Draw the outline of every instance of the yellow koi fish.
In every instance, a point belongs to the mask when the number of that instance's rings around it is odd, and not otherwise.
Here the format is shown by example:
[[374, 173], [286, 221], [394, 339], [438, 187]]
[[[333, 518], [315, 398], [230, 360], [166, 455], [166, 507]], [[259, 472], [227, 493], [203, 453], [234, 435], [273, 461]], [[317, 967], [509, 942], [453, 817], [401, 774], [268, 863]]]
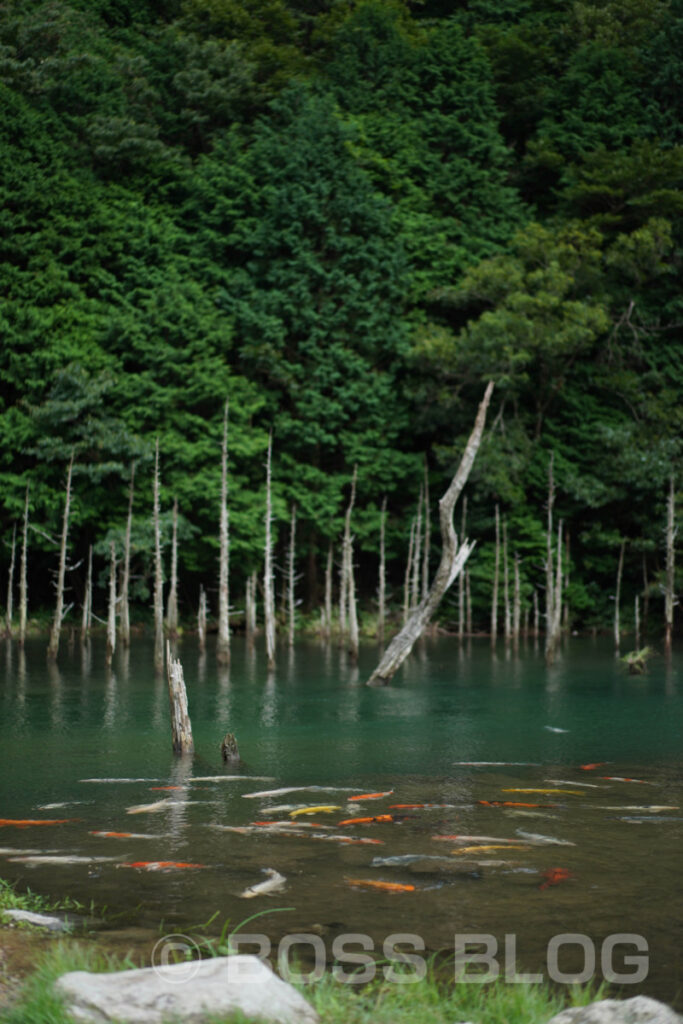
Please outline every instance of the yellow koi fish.
[[451, 852], [455, 855], [488, 852], [494, 850], [511, 850], [515, 849], [522, 850], [526, 850], [530, 848], [525, 845], [509, 844], [504, 844], [468, 846]]
[[315, 806], [305, 807], [294, 810], [290, 812], [290, 818], [293, 819], [301, 815], [310, 815], [318, 813], [331, 813], [341, 809], [341, 806], [337, 805], [317, 805]]

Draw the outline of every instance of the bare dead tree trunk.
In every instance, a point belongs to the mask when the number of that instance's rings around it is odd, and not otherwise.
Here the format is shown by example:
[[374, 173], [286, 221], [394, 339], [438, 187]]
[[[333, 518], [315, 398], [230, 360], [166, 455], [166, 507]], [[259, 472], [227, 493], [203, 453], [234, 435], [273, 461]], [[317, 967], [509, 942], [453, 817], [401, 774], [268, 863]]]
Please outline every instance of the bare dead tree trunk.
[[505, 641], [508, 645], [512, 637], [512, 621], [510, 595], [509, 578], [508, 542], [507, 537], [507, 524], [506, 519], [503, 519], [503, 557], [504, 579], [504, 623]]
[[123, 571], [120, 600], [120, 623], [119, 630], [121, 642], [124, 647], [130, 646], [130, 623], [129, 600], [130, 578], [131, 540], [133, 511], [135, 464], [134, 460], [131, 465], [128, 512], [124, 542], [123, 561]]
[[296, 581], [295, 574], [295, 546], [296, 524], [296, 505], [293, 503], [291, 514], [290, 539], [288, 563], [288, 617], [289, 621], [288, 636], [289, 647], [294, 647], [295, 629], [295, 585]]
[[410, 605], [410, 609], [413, 610], [417, 607], [419, 599], [420, 573], [421, 569], [422, 529], [422, 509], [424, 497], [423, 488], [421, 485], [419, 496], [416, 519], [411, 590]]
[[675, 500], [674, 477], [672, 473], [669, 482], [669, 491], [667, 503], [666, 550], [665, 610], [665, 649], [667, 654], [671, 654], [673, 627], [675, 598], [674, 589], [675, 565], [675, 541], [676, 537], [675, 514]]
[[257, 573], [255, 570], [248, 578], [246, 582], [246, 595], [245, 599], [246, 607], [245, 611], [246, 623], [246, 636], [249, 646], [253, 645], [254, 640], [257, 630]]
[[558, 526], [558, 531], [555, 570], [555, 578], [551, 585], [555, 588], [551, 601], [552, 615], [548, 626], [545, 649], [546, 665], [553, 665], [561, 635], [562, 597], [563, 548], [562, 539], [563, 523], [560, 519]]
[[155, 452], [155, 466], [153, 484], [153, 521], [155, 544], [155, 574], [154, 597], [154, 618], [155, 628], [154, 661], [155, 668], [158, 672], [162, 671], [164, 663], [163, 608], [163, 572], [161, 546], [160, 511], [160, 482], [159, 459], [159, 442], [157, 436]]
[[342, 573], [345, 584], [344, 588], [346, 597], [348, 617], [348, 638], [349, 652], [353, 658], [357, 658], [359, 642], [357, 612], [355, 590], [355, 577], [353, 561], [353, 538], [351, 532], [351, 519], [355, 502], [357, 478], [357, 466], [354, 466], [350, 497], [345, 516], [342, 559]]
[[514, 562], [514, 592], [513, 615], [513, 641], [516, 650], [519, 646], [521, 615], [521, 591], [520, 568], [520, 562], [519, 555], [515, 553]]
[[275, 664], [276, 643], [275, 626], [275, 607], [273, 565], [272, 519], [271, 475], [272, 469], [272, 431], [269, 435], [266, 470], [266, 503], [265, 526], [264, 575], [264, 612], [267, 660], [269, 668], [273, 668]]
[[533, 594], [534, 629], [533, 627], [534, 636], [538, 637], [540, 633], [540, 613], [537, 587], [534, 587]]
[[618, 653], [620, 646], [620, 606], [621, 588], [626, 540], [623, 538], [620, 548], [618, 563], [615, 596], [614, 619], [614, 632], [615, 648]]
[[355, 569], [353, 559], [353, 538], [351, 538], [348, 559], [348, 575], [349, 580], [348, 591], [349, 613], [349, 653], [352, 660], [356, 661], [358, 657], [359, 647], [359, 628], [357, 610], [357, 604], [355, 584]]
[[489, 382], [476, 416], [474, 427], [467, 443], [459, 466], [446, 492], [439, 503], [442, 550], [440, 563], [426, 599], [420, 602], [406, 624], [389, 645], [377, 667], [368, 681], [369, 685], [387, 684], [410, 653], [414, 645], [438, 607], [442, 598], [464, 567], [475, 544], [463, 539], [459, 546], [453, 524], [453, 513], [455, 505], [467, 480], [481, 442], [488, 407], [493, 389], [493, 382]]
[[431, 527], [430, 502], [428, 470], [427, 459], [425, 455], [424, 468], [424, 514], [425, 518], [424, 537], [422, 571], [422, 578], [421, 599], [426, 599], [429, 588], [429, 567], [430, 561]]
[[191, 724], [188, 712], [187, 695], [181, 662], [171, 656], [170, 643], [167, 640], [167, 676], [172, 734], [172, 747], [175, 755], [193, 753], [194, 749]]
[[410, 584], [413, 559], [414, 542], [416, 522], [412, 518], [410, 529], [409, 545], [404, 584], [403, 621], [404, 627], [407, 622], [410, 609]]
[[89, 637], [92, 623], [92, 545], [89, 545], [88, 568], [82, 610], [81, 639], [82, 645], [85, 645]]
[[56, 608], [47, 651], [48, 661], [55, 661], [57, 657], [59, 648], [62, 621], [64, 613], [64, 594], [68, 531], [71, 495], [71, 486], [74, 457], [73, 451], [69, 463], [67, 473], [66, 491], [60, 551], [60, 557], [57, 581]]
[[[467, 577], [467, 572], [461, 573], [458, 578], [458, 636], [461, 643], [464, 638], [465, 628], [465, 588]], [[464, 538], [466, 534], [467, 497], [465, 496], [463, 500], [461, 530], [461, 537]]]
[[171, 569], [169, 593], [167, 603], [167, 614], [166, 618], [167, 634], [172, 640], [178, 636], [178, 610], [177, 587], [177, 560], [178, 503], [176, 498], [174, 498], [172, 517]]
[[498, 614], [499, 567], [500, 561], [500, 516], [498, 503], [495, 507], [495, 552], [494, 571], [492, 595], [491, 616], [491, 646], [495, 646], [497, 638]]
[[27, 543], [29, 516], [29, 486], [27, 485], [25, 501], [25, 505], [23, 525], [22, 544], [20, 560], [19, 603], [19, 644], [22, 648], [25, 642], [27, 620]]
[[466, 626], [468, 636], [472, 636], [473, 630], [472, 608], [471, 587], [471, 581], [469, 569], [465, 568], [466, 601]]
[[377, 634], [378, 640], [380, 644], [384, 643], [385, 622], [386, 614], [386, 561], [385, 538], [386, 519], [387, 509], [387, 499], [385, 494], [382, 503], [380, 517], [380, 540], [378, 594], [378, 611]]
[[570, 612], [568, 598], [568, 590], [570, 582], [570, 535], [568, 530], [566, 534], [565, 547], [564, 584], [563, 583], [564, 596], [563, 619], [565, 633], [569, 633], [570, 625]]
[[8, 573], [8, 581], [6, 610], [5, 631], [8, 638], [12, 637], [13, 617], [13, 596], [16, 548], [16, 524], [14, 524], [12, 538], [10, 567]]
[[218, 664], [227, 665], [230, 661], [229, 592], [229, 526], [227, 466], [228, 462], [228, 422], [229, 404], [226, 399], [224, 411], [223, 435], [221, 453], [221, 489], [219, 527], [219, 587], [218, 632], [216, 656]]
[[636, 595], [635, 600], [634, 616], [635, 636], [635, 649], [640, 650], [640, 618], [639, 595]]
[[331, 540], [328, 547], [327, 559], [325, 573], [324, 596], [324, 634], [327, 639], [331, 637], [332, 623], [332, 610], [333, 606], [332, 593], [333, 563], [333, 545]]
[[198, 633], [199, 649], [201, 653], [204, 653], [206, 646], [207, 610], [206, 593], [202, 584], [200, 586], [199, 595], [198, 618]]
[[555, 562], [553, 548], [553, 512], [555, 497], [555, 490], [553, 470], [554, 462], [554, 456], [551, 452], [549, 467], [548, 507], [547, 514], [546, 589], [546, 624], [545, 655], [546, 663], [551, 666], [554, 662], [561, 632], [561, 607], [562, 593], [561, 589], [562, 569], [562, 547], [561, 542], [562, 522], [559, 529], [557, 553], [557, 568], [555, 572]]
[[110, 544], [110, 567], [109, 590], [106, 647], [106, 654], [105, 659], [107, 666], [111, 665], [116, 644], [116, 603], [117, 599], [116, 590], [116, 557], [115, 546], [112, 540]]

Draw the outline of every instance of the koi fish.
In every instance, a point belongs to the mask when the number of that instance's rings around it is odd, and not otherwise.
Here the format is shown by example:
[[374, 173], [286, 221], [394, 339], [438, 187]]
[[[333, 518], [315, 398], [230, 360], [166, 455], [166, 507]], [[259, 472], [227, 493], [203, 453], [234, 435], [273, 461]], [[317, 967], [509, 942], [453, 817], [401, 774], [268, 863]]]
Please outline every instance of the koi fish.
[[141, 861], [137, 862], [120, 863], [118, 867], [141, 869], [149, 871], [160, 871], [173, 870], [196, 869], [205, 868], [206, 865], [198, 863], [167, 861]]
[[502, 762], [480, 761], [457, 761], [452, 764], [463, 766], [484, 767], [522, 766], [541, 766], [537, 763], [527, 762]]
[[541, 808], [551, 808], [555, 809], [559, 806], [556, 804], [543, 804], [509, 801], [498, 801], [478, 800], [477, 803], [484, 806], [507, 807]]
[[242, 794], [243, 798], [262, 798], [280, 795], [284, 795], [293, 792], [311, 791], [334, 792], [358, 792], [357, 787], [345, 787], [323, 786], [312, 785], [308, 786], [282, 787], [278, 789]]
[[371, 867], [387, 867], [402, 866], [425, 860], [432, 860], [451, 863], [450, 857], [437, 855], [413, 854], [400, 855], [385, 857], [374, 857], [371, 862]]
[[308, 805], [298, 804], [283, 804], [281, 805], [273, 806], [261, 809], [260, 812], [263, 815], [273, 815], [281, 813], [288, 813], [294, 810], [298, 810]]
[[566, 785], [571, 786], [580, 786], [583, 788], [592, 788], [605, 789], [610, 787], [602, 787], [595, 784], [589, 784], [585, 782], [580, 782], [565, 780], [544, 780], [547, 782], [554, 785], [558, 785], [562, 786]]
[[442, 841], [471, 842], [489, 842], [509, 844], [510, 843], [516, 843], [515, 839], [476, 835], [465, 835], [453, 834], [451, 835], [439, 835], [431, 836], [432, 840]]
[[602, 805], [598, 809], [614, 811], [639, 811], [644, 812], [657, 813], [661, 811], [676, 810], [681, 809], [677, 805], [644, 805], [642, 806], [636, 805], [606, 806]]
[[389, 810], [396, 809], [454, 809], [457, 805], [447, 804], [418, 803], [414, 804], [399, 804], [389, 805]]
[[548, 795], [553, 794], [585, 795], [584, 791], [550, 788], [529, 788], [510, 787], [502, 789], [502, 792], [517, 793], [535, 793]]
[[273, 781], [274, 777], [260, 776], [236, 775], [220, 775], [216, 776], [193, 777], [189, 782], [212, 782], [235, 781], [239, 781], [243, 780], [250, 781]]
[[34, 865], [46, 864], [53, 865], [63, 865], [84, 864], [99, 863], [115, 861], [118, 858], [112, 857], [99, 857], [68, 855], [27, 855], [8, 858], [9, 861]]
[[613, 777], [608, 776], [600, 778], [605, 780], [632, 783], [645, 784], [654, 785], [654, 783], [648, 781], [625, 777]]
[[43, 810], [47, 810], [60, 809], [69, 806], [71, 806], [82, 803], [82, 801], [70, 801], [68, 802], [61, 802], [53, 803], [42, 805], [38, 805], [36, 809]]
[[338, 822], [338, 826], [343, 826], [357, 824], [364, 824], [384, 822], [394, 822], [394, 816], [389, 814], [383, 814], [378, 816], [368, 817], [361, 817], [348, 819]]
[[548, 814], [542, 811], [525, 810], [515, 809], [509, 809], [503, 812], [510, 817], [541, 818], [556, 820], [556, 816]]
[[160, 811], [168, 808], [179, 803], [170, 798], [169, 798], [152, 803], [136, 805], [127, 808], [126, 814], [150, 813]]
[[268, 895], [272, 893], [282, 891], [286, 882], [286, 878], [273, 869], [267, 868], [262, 871], [269, 877], [264, 881], [256, 884], [245, 889], [240, 895], [241, 898], [252, 898], [261, 895]]
[[348, 884], [353, 886], [373, 888], [389, 892], [411, 892], [416, 890], [415, 885], [409, 884], [387, 882], [379, 880], [361, 879], [350, 879], [346, 879]]
[[166, 785], [162, 786], [155, 786], [149, 787], [151, 791], [182, 790], [186, 789], [186, 786], [176, 785]]
[[606, 764], [606, 762], [598, 762], [596, 763], [591, 763], [579, 766], [581, 770], [587, 771], [591, 771], [596, 769]]
[[310, 833], [307, 837], [317, 840], [326, 840], [339, 842], [346, 845], [384, 845], [384, 841], [375, 838], [355, 837], [344, 835], [331, 835], [316, 833]]
[[467, 846], [457, 850], [452, 851], [452, 855], [462, 855], [472, 853], [488, 852], [494, 850], [510, 850], [514, 849], [519, 850], [525, 850], [529, 848], [527, 845], [513, 844], [506, 840], [504, 844], [478, 845]]
[[538, 887], [541, 891], [551, 886], [555, 886], [568, 879], [574, 877], [568, 869], [564, 868], [551, 868], [542, 873], [541, 877], [544, 878], [544, 882]]
[[36, 826], [52, 826], [69, 822], [77, 821], [80, 819], [0, 819], [0, 827], [15, 827], [22, 828]]
[[160, 782], [163, 780], [152, 778], [119, 778], [99, 777], [97, 778], [89, 778], [77, 780], [81, 783], [121, 783]]
[[250, 825], [264, 829], [276, 829], [279, 831], [286, 831], [293, 828], [300, 829], [312, 828], [329, 829], [333, 827], [322, 823], [309, 822], [289, 821], [254, 821]]
[[358, 795], [353, 796], [348, 798], [349, 801], [359, 801], [373, 799], [377, 799], [387, 797], [395, 791], [393, 789], [385, 792], [370, 793]]
[[573, 846], [577, 845], [570, 841], [558, 839], [553, 837], [549, 837], [542, 834], [529, 833], [518, 828], [515, 833], [522, 838], [538, 844], [545, 845]]
[[295, 818], [301, 815], [308, 815], [318, 813], [331, 813], [334, 811], [342, 809], [340, 805], [320, 805], [318, 806], [306, 807], [300, 808], [290, 812], [290, 817]]
[[95, 831], [91, 830], [89, 834], [99, 837], [114, 838], [147, 839], [154, 839], [159, 838], [159, 836], [150, 834], [141, 834], [129, 832], [105, 831]]
[[557, 727], [554, 727], [546, 724], [543, 728], [548, 731], [558, 734], [564, 734], [569, 732], [569, 730]]

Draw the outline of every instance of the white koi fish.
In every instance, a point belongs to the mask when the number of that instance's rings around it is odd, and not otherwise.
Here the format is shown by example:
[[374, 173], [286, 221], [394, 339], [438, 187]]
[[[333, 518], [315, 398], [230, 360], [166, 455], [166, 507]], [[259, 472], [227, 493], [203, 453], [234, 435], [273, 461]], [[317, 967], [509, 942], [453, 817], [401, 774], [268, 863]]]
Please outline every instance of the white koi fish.
[[562, 734], [570, 732], [568, 730], [563, 728], [551, 726], [546, 724], [543, 728], [548, 731], [558, 734]]
[[67, 855], [28, 855], [9, 858], [7, 859], [13, 862], [35, 865], [47, 864], [52, 865], [63, 865], [88, 864], [110, 862], [120, 859], [116, 857], [98, 857]]
[[517, 829], [515, 834], [526, 840], [537, 844], [544, 845], [569, 846], [575, 846], [576, 844], [570, 841], [559, 839], [541, 834], [529, 833], [521, 829]]
[[245, 889], [240, 895], [241, 898], [251, 898], [262, 895], [268, 895], [273, 893], [282, 891], [286, 882], [286, 878], [273, 869], [267, 868], [262, 871], [269, 877], [264, 881], [256, 884]]
[[182, 806], [186, 806], [185, 802], [175, 800], [171, 798], [167, 798], [152, 803], [136, 805], [127, 808], [127, 814], [150, 813], [160, 811], [176, 805]]
[[239, 781], [243, 780], [250, 781], [273, 781], [273, 777], [261, 776], [231, 775], [220, 775], [218, 776], [214, 776], [194, 777], [188, 781], [191, 783], [196, 782], [211, 782], [234, 781]]
[[604, 787], [593, 784], [589, 784], [582, 779], [581, 781], [557, 780], [546, 779], [545, 782], [555, 785], [559, 785], [578, 786], [582, 788], [592, 788], [605, 789], [611, 787]]
[[325, 786], [311, 785], [307, 786], [284, 787], [278, 789], [242, 794], [243, 798], [265, 798], [275, 796], [283, 795], [294, 792], [311, 791], [334, 792], [363, 792], [356, 787], [345, 787]]

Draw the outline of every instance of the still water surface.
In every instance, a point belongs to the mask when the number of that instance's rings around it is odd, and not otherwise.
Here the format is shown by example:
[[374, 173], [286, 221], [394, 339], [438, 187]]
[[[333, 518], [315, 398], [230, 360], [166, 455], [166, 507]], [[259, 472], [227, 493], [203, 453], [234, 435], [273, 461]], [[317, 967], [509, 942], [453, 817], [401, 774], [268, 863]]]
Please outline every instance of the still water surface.
[[[597, 978], [604, 939], [618, 932], [644, 936], [649, 946], [649, 976], [637, 989], [679, 1003], [683, 986], [683, 744], [682, 657], [654, 659], [647, 677], [630, 677], [605, 643], [573, 639], [550, 671], [531, 645], [515, 656], [481, 641], [462, 648], [448, 638], [424, 642], [390, 688], [370, 689], [362, 685], [375, 664], [376, 648], [368, 646], [355, 667], [334, 647], [302, 643], [292, 652], [281, 650], [277, 670], [268, 675], [263, 651], [234, 642], [231, 669], [218, 671], [211, 651], [202, 659], [190, 639], [180, 643], [196, 749], [193, 759], [171, 756], [166, 680], [154, 678], [151, 644], [139, 639], [106, 670], [103, 645], [64, 647], [57, 668], [47, 669], [44, 641], [0, 648], [1, 819], [69, 819], [55, 826], [0, 827], [0, 874], [40, 892], [94, 901], [131, 923], [187, 932], [219, 911], [215, 927], [276, 906], [293, 909], [261, 918], [248, 928], [277, 938], [296, 931], [320, 935], [329, 957], [335, 934], [369, 934], [379, 953], [386, 936], [399, 932], [421, 936], [428, 951], [453, 952], [456, 933], [516, 936], [516, 969], [546, 973], [548, 942], [559, 933], [582, 933], [597, 952]], [[338, 807], [299, 818], [297, 833], [223, 831], [215, 826], [247, 827], [254, 821], [288, 821], [290, 811], [270, 811], [283, 804]], [[285, 891], [244, 901], [239, 893], [263, 878], [262, 868], [273, 868], [287, 878]], [[222, 766], [218, 744], [226, 730], [236, 732], [244, 764], [237, 770]], [[153, 871], [125, 865], [171, 860], [205, 866], [177, 871]], [[413, 885], [415, 890], [389, 892], [351, 885], [349, 878]], [[566, 972], [582, 969], [584, 953], [566, 946], [559, 963]], [[246, 793], [303, 786], [348, 787], [247, 798]], [[71, 864], [14, 859], [40, 856], [112, 859]], [[339, 820], [388, 814], [396, 820], [339, 826]], [[129, 814], [128, 808], [168, 800], [161, 809]], [[614, 955], [614, 969], [628, 973], [622, 954], [634, 952], [621, 947]], [[545, 872], [563, 868], [569, 876], [549, 886]], [[391, 791], [386, 797], [350, 802], [349, 796]], [[493, 837], [491, 841], [435, 839], [452, 835]], [[97, 836], [97, 832], [130, 832], [147, 838]], [[551, 837], [573, 845], [548, 845], [528, 835]], [[374, 858], [422, 857], [384, 865]], [[516, 765], [469, 765], [462, 762], [530, 762]], [[434, 804], [438, 807], [391, 808], [391, 804]], [[493, 801], [553, 806], [503, 807]], [[560, 788], [554, 795], [519, 791]]]

